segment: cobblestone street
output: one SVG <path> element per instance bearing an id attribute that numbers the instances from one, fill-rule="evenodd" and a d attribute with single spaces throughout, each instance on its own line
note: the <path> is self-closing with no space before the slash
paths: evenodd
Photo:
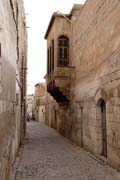
<path id="1" fill-rule="evenodd" d="M 14 166 L 14 172 L 12 175 L 11 180 L 119 180 L 119 173 L 114 170 L 96 159 L 89 153 L 73 145 L 68 141 L 62 137 L 54 130 L 41 124 L 33 122 L 30 122 L 28 125 L 26 138 L 23 146 L 20 151 L 19 155 Z"/>

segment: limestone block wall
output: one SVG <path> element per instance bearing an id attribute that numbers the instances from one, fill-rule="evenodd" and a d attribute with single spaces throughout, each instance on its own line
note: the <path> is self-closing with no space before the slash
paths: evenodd
<path id="1" fill-rule="evenodd" d="M 45 108 L 46 113 L 45 114 L 45 123 L 51 127 L 57 128 L 56 127 L 57 123 L 55 117 L 55 112 L 54 114 L 56 106 L 57 105 L 55 101 L 52 96 L 51 97 L 49 93 L 46 93 L 46 97 Z"/>
<path id="2" fill-rule="evenodd" d="M 19 38 L 17 19 L 17 1 L 15 0 L 1 0 L 0 3 L 0 180 L 9 180 L 9 176 L 11 164 L 13 163 L 18 147 L 20 143 L 20 131 L 21 126 L 20 124 L 21 118 L 20 114 L 21 110 L 20 98 L 21 98 L 20 86 L 20 82 L 16 81 L 16 71 L 18 72 L 17 66 L 18 58 L 18 36 Z M 18 3 L 21 4 L 23 3 L 22 0 Z M 18 96 L 15 96 L 17 92 Z M 23 43 L 22 41 L 22 45 L 23 47 Z M 25 54 L 25 50 L 24 48 L 24 52 Z"/>
<path id="3" fill-rule="evenodd" d="M 40 107 L 39 105 L 39 121 L 41 122 L 45 122 L 45 105 L 41 105 Z"/>
<path id="4" fill-rule="evenodd" d="M 4 0 L 6 1 L 0 1 L 0 10 L 1 8 L 0 15 L 0 27 L 1 25 L 0 36 L 1 51 L 0 62 L 0 179 L 5 180 L 7 180 L 7 178 L 10 166 L 9 166 L 11 158 L 12 142 L 12 137 L 14 136 L 15 120 L 15 94 L 16 74 L 16 62 L 17 58 L 16 45 L 16 29 L 13 18 L 12 13 L 10 2 L 11 1 Z"/>
<path id="5" fill-rule="evenodd" d="M 47 93 L 46 96 L 45 113 L 46 111 L 45 116 L 45 121 L 46 125 L 50 126 L 51 127 L 56 129 L 59 133 L 68 138 L 72 140 L 73 140 L 72 137 L 73 137 L 72 134 L 72 130 L 74 129 L 74 125 L 76 124 L 72 123 L 71 119 L 72 119 L 69 107 L 68 105 L 59 105 L 49 93 Z"/>
<path id="6" fill-rule="evenodd" d="M 120 10 L 120 0 L 112 0 L 108 1 L 102 0 L 88 0 L 85 5 L 82 11 L 73 25 L 73 58 L 72 62 L 75 67 L 75 77 L 73 81 L 73 85 L 71 89 L 71 100 L 73 111 L 73 118 L 76 123 L 77 128 L 79 126 L 77 136 L 76 133 L 76 129 L 73 129 L 73 136 L 76 141 L 79 141 L 79 137 L 81 137 L 81 143 L 88 149 L 94 153 L 101 155 L 101 141 L 102 137 L 100 117 L 99 110 L 99 100 L 102 99 L 105 101 L 106 107 L 106 114 L 107 146 L 107 158 L 110 163 L 117 167 L 120 165 L 120 156 L 119 152 L 120 148 L 119 140 L 120 136 L 120 120 L 120 108 L 119 104 L 120 100 L 120 91 L 119 93 L 120 85 Z M 77 114 L 77 120 L 74 119 L 74 114 Z M 82 115 L 80 114 L 82 109 Z"/>
<path id="7" fill-rule="evenodd" d="M 37 83 L 35 86 L 35 120 L 37 121 L 41 121 L 42 119 L 46 119 L 42 116 L 44 116 L 43 113 L 44 115 L 45 108 L 42 107 L 45 107 L 45 100 L 46 96 L 45 98 L 46 94 L 46 87 L 45 83 Z"/>
<path id="8" fill-rule="evenodd" d="M 19 87 L 19 91 L 18 94 L 20 95 L 18 109 L 20 106 L 21 122 L 20 126 L 21 128 L 21 133 L 20 137 L 21 141 L 21 143 L 23 139 L 25 134 L 26 124 L 26 92 L 27 74 L 27 37 L 26 22 L 24 6 L 23 0 L 17 0 L 16 7 L 16 16 L 17 34 L 17 45 L 16 43 L 17 49 L 17 83 Z M 19 126 L 18 127 L 19 129 Z"/>
<path id="9" fill-rule="evenodd" d="M 66 110 L 68 110 L 68 106 L 63 106 L 65 107 L 61 106 L 61 108 L 54 99 L 48 92 L 46 95 L 46 96 L 45 113 L 46 111 L 45 116 L 45 121 L 46 125 L 47 125 L 55 129 L 63 135 L 70 138 L 70 132 L 69 134 L 67 130 L 69 130 L 68 125 L 68 121 L 66 121 L 66 114 L 67 114 Z"/>
<path id="10" fill-rule="evenodd" d="M 48 47 L 49 47 L 52 39 L 56 39 L 59 34 L 69 34 L 71 43 L 70 60 L 71 58 L 70 65 L 75 68 L 73 74 L 72 72 L 71 83 L 70 102 L 68 106 L 59 106 L 49 95 L 47 96 L 46 111 L 47 112 L 46 119 L 47 124 L 57 129 L 62 134 L 81 146 L 89 150 L 97 156 L 104 156 L 110 164 L 119 169 L 120 163 L 120 145 L 119 141 L 120 137 L 120 74 L 120 0 L 87 0 L 84 6 L 77 15 L 76 17 L 71 17 L 72 24 L 65 25 L 63 20 L 60 21 L 59 17 L 55 19 L 54 25 L 52 25 L 48 38 Z M 103 139 L 105 139 L 106 147 L 106 154 L 103 154 Z M 105 102 L 104 115 L 101 103 L 101 102 Z M 55 51 L 55 65 L 57 61 L 57 51 Z M 105 124 L 103 126 L 103 119 L 105 120 Z M 56 43 L 54 47 L 58 47 Z M 105 128 L 107 132 L 103 132 Z M 68 32 L 67 28 L 70 28 Z"/>

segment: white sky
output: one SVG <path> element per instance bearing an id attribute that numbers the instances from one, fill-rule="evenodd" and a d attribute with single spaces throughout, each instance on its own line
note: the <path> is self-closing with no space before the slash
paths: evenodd
<path id="1" fill-rule="evenodd" d="M 70 12 L 72 8 L 73 4 L 82 4 L 86 1 L 84 0 L 37 0 L 24 0 L 24 4 L 25 8 L 27 23 L 28 30 L 28 81 L 27 86 L 28 90 L 28 94 L 34 93 L 34 85 L 39 82 L 43 82 L 44 80 L 43 78 L 46 73 L 46 41 L 44 40 L 44 36 L 48 26 L 52 13 L 58 11 L 58 10 L 62 12 L 62 13 L 66 13 L 66 14 Z"/>

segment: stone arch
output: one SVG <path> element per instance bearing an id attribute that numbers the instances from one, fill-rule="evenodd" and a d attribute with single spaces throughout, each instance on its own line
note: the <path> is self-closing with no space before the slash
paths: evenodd
<path id="1" fill-rule="evenodd" d="M 96 106 L 101 98 L 102 99 L 105 101 L 107 101 L 108 97 L 107 98 L 107 94 L 104 89 L 100 88 L 96 91 L 94 99 Z"/>
<path id="2" fill-rule="evenodd" d="M 57 39 L 62 36 L 63 36 L 69 39 L 69 37 L 66 33 L 62 33 L 58 35 L 57 38 Z"/>

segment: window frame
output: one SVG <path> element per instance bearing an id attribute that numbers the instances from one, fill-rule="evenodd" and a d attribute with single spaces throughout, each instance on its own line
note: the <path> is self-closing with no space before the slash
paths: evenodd
<path id="1" fill-rule="evenodd" d="M 67 36 L 63 35 L 62 35 L 58 37 L 58 65 L 59 67 L 63 67 L 66 66 L 64 67 L 68 66 L 69 62 L 69 38 Z"/>

